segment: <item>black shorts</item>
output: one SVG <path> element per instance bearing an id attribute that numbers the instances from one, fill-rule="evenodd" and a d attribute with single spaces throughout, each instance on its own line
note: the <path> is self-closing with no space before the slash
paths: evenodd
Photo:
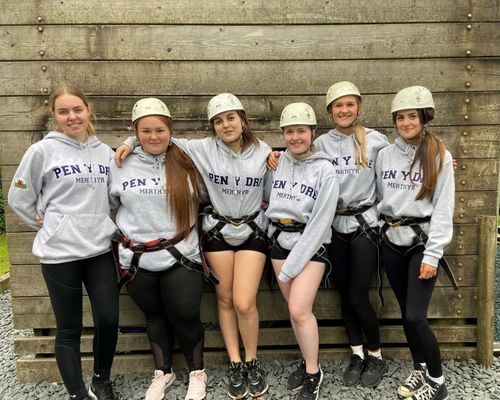
<path id="1" fill-rule="evenodd" d="M 232 251 L 237 252 L 243 250 L 247 250 L 256 251 L 268 255 L 268 247 L 267 243 L 263 240 L 257 237 L 246 241 L 240 245 L 236 246 L 232 246 L 225 241 L 214 238 L 208 241 L 205 241 L 202 245 L 202 252 L 209 252 Z"/>
<path id="2" fill-rule="evenodd" d="M 276 243 L 271 247 L 270 254 L 270 258 L 272 259 L 281 260 L 285 260 L 288 256 L 291 251 L 292 250 L 287 250 L 285 249 L 277 243 Z M 326 263 L 324 259 L 321 258 L 316 254 L 309 260 L 312 261 L 323 263 Z"/>

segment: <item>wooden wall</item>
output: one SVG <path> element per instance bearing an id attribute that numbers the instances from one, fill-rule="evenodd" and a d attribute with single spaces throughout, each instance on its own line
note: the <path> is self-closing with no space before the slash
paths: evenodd
<path id="1" fill-rule="evenodd" d="M 283 107 L 291 101 L 304 100 L 315 108 L 322 133 L 330 126 L 324 107 L 324 96 L 329 86 L 339 80 L 352 80 L 364 94 L 364 124 L 395 137 L 389 112 L 391 99 L 398 90 L 409 85 L 424 85 L 434 93 L 437 112 L 433 126 L 457 160 L 456 181 L 455 237 L 447 252 L 461 287 L 456 293 L 441 276 L 430 311 L 445 357 L 475 357 L 477 339 L 479 246 L 484 238 L 478 237 L 478 215 L 497 215 L 498 205 L 500 137 L 500 8 L 498 0 L 345 1 L 289 0 L 169 0 L 117 1 L 77 0 L 51 1 L 35 0 L 0 1 L 0 147 L 2 176 L 5 193 L 22 154 L 30 144 L 40 139 L 47 127 L 47 94 L 63 83 L 75 84 L 90 95 L 97 118 L 98 137 L 115 148 L 129 133 L 130 110 L 136 100 L 147 95 L 161 97 L 168 105 L 174 117 L 174 134 L 186 137 L 207 136 L 206 105 L 210 96 L 227 91 L 238 95 L 245 106 L 253 129 L 273 147 L 282 145 L 277 123 Z M 35 328 L 36 339 L 16 339 L 17 353 L 52 354 L 54 320 L 37 260 L 31 254 L 32 231 L 6 209 L 8 240 L 10 250 L 14 323 L 17 328 Z M 291 330 L 273 321 L 287 321 L 286 307 L 277 290 L 271 291 L 264 282 L 258 300 L 264 327 L 261 341 L 263 358 L 298 356 Z M 344 354 L 347 341 L 340 323 L 339 299 L 335 290 L 321 289 L 315 310 L 322 321 L 322 357 L 334 357 Z M 151 370 L 151 358 L 145 351 L 148 347 L 143 334 L 120 334 L 119 355 L 115 363 L 115 372 Z M 397 326 L 398 308 L 389 288 L 385 288 L 387 304 L 380 312 L 386 354 L 408 358 L 401 329 Z M 17 363 L 20 380 L 58 379 L 53 357 L 21 358 Z M 143 325 L 143 318 L 125 293 L 121 294 L 121 326 Z M 220 333 L 216 330 L 207 332 L 207 362 L 225 362 Z M 204 321 L 216 321 L 214 294 L 208 288 L 203 303 Z M 93 326 L 87 302 L 84 321 L 86 327 Z M 84 336 L 84 350 L 90 352 L 89 336 Z"/>

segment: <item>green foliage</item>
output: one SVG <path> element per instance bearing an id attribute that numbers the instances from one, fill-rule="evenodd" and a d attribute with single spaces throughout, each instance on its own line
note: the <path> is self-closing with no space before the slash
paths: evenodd
<path id="1" fill-rule="evenodd" d="M 5 221 L 4 202 L 3 193 L 1 183 L 1 174 L 0 177 L 0 233 L 4 233 L 5 231 Z"/>
<path id="2" fill-rule="evenodd" d="M 6 237 L 5 233 L 0 235 L 0 276 L 10 271 L 10 266 L 8 252 Z"/>

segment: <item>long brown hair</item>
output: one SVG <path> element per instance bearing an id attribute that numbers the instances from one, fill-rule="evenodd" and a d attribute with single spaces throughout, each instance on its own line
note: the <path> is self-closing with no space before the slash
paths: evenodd
<path id="1" fill-rule="evenodd" d="M 241 149 L 242 151 L 254 144 L 259 144 L 258 139 L 254 133 L 250 130 L 249 126 L 249 122 L 247 117 L 245 111 L 241 110 L 235 110 L 241 120 L 242 124 L 242 142 Z M 211 128 L 213 133 L 216 134 L 215 127 L 214 128 L 213 117 L 210 122 Z"/>
<path id="2" fill-rule="evenodd" d="M 420 163 L 420 168 L 423 177 L 422 186 L 416 197 L 416 200 L 421 200 L 427 198 L 431 199 L 434 193 L 438 176 L 443 167 L 446 148 L 442 140 L 430 131 L 424 126 L 422 134 L 423 136 L 418 147 L 413 161 L 409 171 L 411 171 L 418 160 Z M 422 109 L 418 109 L 420 119 L 423 124 L 428 120 L 428 118 Z"/>
<path id="3" fill-rule="evenodd" d="M 81 99 L 85 106 L 90 110 L 92 110 L 90 103 L 86 95 L 78 88 L 74 86 L 69 85 L 65 85 L 58 88 L 51 94 L 49 101 L 49 106 L 53 117 L 55 114 L 55 102 L 57 99 L 59 97 L 66 94 L 75 96 Z M 89 136 L 95 135 L 95 129 L 91 121 L 89 119 L 89 124 L 87 128 L 87 132 Z"/>
<path id="4" fill-rule="evenodd" d="M 201 193 L 199 179 L 197 170 L 194 164 L 187 154 L 182 151 L 177 145 L 171 142 L 167 148 L 165 156 L 166 190 L 166 201 L 171 207 L 173 216 L 176 223 L 176 233 L 173 239 L 175 241 L 180 241 L 187 238 L 194 225 L 199 206 Z M 172 119 L 165 116 L 157 115 L 156 117 L 163 121 L 167 126 L 172 136 Z M 140 120 L 135 120 L 134 126 L 137 136 L 137 122 Z"/>

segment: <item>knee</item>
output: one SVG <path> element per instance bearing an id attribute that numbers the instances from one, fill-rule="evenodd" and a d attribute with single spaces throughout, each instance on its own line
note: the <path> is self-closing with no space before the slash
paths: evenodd
<path id="1" fill-rule="evenodd" d="M 79 345 L 82 331 L 82 327 L 71 329 L 58 329 L 56 333 L 56 346 L 60 345 L 65 346 L 70 346 L 75 344 Z"/>
<path id="2" fill-rule="evenodd" d="M 426 317 L 427 316 L 413 315 L 407 314 L 404 319 L 404 324 L 409 328 L 412 330 L 417 330 L 420 328 L 429 326 L 428 325 L 428 321 Z"/>
<path id="3" fill-rule="evenodd" d="M 250 299 L 246 298 L 244 299 L 234 299 L 234 307 L 236 311 L 236 313 L 240 316 L 247 316 L 255 312 L 257 308 L 256 307 L 256 303 L 255 299 Z"/>
<path id="4" fill-rule="evenodd" d="M 233 300 L 233 298 L 231 294 L 225 294 L 223 295 L 219 295 L 217 296 L 217 300 L 218 308 L 225 311 L 232 310 L 234 309 Z"/>
<path id="5" fill-rule="evenodd" d="M 289 304 L 289 309 L 290 317 L 293 323 L 299 325 L 304 322 L 309 318 L 312 313 L 312 310 L 304 308 L 304 307 L 297 305 Z"/>

